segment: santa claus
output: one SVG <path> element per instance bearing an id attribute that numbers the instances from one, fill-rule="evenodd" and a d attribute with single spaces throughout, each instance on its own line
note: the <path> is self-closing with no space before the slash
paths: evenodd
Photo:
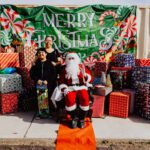
<path id="1" fill-rule="evenodd" d="M 67 111 L 71 116 L 72 119 L 71 124 L 71 128 L 76 128 L 77 126 L 81 128 L 84 128 L 84 120 L 89 109 L 89 100 L 88 87 L 93 86 L 90 84 L 92 80 L 92 77 L 88 69 L 82 64 L 80 59 L 77 53 L 68 53 L 66 56 L 65 63 L 65 67 L 60 76 L 60 83 L 59 87 L 62 92 L 64 93 L 65 97 L 65 107 Z M 77 114 L 76 110 L 77 106 L 77 100 L 78 98 L 79 107 L 80 111 L 78 117 Z"/>

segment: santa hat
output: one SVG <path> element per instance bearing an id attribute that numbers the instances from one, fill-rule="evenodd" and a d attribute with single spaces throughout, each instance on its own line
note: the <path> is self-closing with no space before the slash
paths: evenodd
<path id="1" fill-rule="evenodd" d="M 66 65 L 69 59 L 70 58 L 74 58 L 77 63 L 80 64 L 81 62 L 81 60 L 77 53 L 73 52 L 68 52 L 70 53 L 67 53 L 65 61 Z"/>

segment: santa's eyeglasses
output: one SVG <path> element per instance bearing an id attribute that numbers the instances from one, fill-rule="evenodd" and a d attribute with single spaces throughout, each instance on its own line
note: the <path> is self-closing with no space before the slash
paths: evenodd
<path id="1" fill-rule="evenodd" d="M 74 60 L 76 58 L 73 57 L 71 57 L 67 59 L 71 60 Z"/>

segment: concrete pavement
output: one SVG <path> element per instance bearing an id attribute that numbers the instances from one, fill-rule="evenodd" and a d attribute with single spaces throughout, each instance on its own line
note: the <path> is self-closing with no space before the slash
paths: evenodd
<path id="1" fill-rule="evenodd" d="M 40 145 L 44 144 L 42 145 L 48 148 L 51 144 L 53 149 L 55 146 L 54 140 L 55 141 L 57 137 L 57 133 L 59 125 L 58 123 L 51 119 L 44 119 L 36 120 L 35 117 L 35 113 L 33 112 L 18 112 L 16 113 L 4 115 L 0 115 L 0 150 L 1 150 L 1 144 L 4 143 L 4 145 L 10 143 L 10 144 L 15 142 L 10 142 L 12 138 L 12 141 L 17 141 L 18 140 L 24 143 L 25 146 L 24 142 L 28 141 L 27 143 L 31 144 L 32 145 Z M 109 149 L 107 145 L 113 145 L 116 140 L 118 144 L 118 139 L 121 140 L 121 144 L 125 142 L 126 143 L 125 141 L 135 147 L 135 145 L 132 145 L 132 141 L 134 144 L 137 140 L 141 143 L 145 142 L 150 146 L 150 121 L 145 120 L 141 118 L 134 116 L 130 116 L 129 118 L 125 119 L 115 117 L 105 116 L 107 117 L 103 119 L 101 118 L 93 118 L 92 121 L 96 139 L 97 141 L 97 145 L 105 145 L 103 148 L 107 147 L 106 150 Z M 150 147 L 147 149 L 145 150 L 150 150 Z"/>
<path id="2" fill-rule="evenodd" d="M 44 119 L 36 120 L 35 117 L 35 113 L 33 112 L 16 112 L 18 113 L 4 115 L 0 115 L 0 138 L 43 138 L 56 139 L 59 125 L 58 123 L 51 119 Z M 130 118 L 124 119 L 115 117 L 105 116 L 107 117 L 103 119 L 99 118 L 92 118 L 94 131 L 95 133 L 96 139 L 145 139 L 150 140 L 150 121 L 145 120 L 141 118 L 134 116 L 128 117 Z"/>

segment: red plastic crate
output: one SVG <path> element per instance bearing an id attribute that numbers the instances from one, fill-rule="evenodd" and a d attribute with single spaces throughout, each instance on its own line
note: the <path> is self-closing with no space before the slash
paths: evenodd
<path id="1" fill-rule="evenodd" d="M 0 102 L 1 110 L 2 114 L 16 112 L 18 108 L 18 93 L 9 93 L 5 94 L 0 94 Z"/>
<path id="2" fill-rule="evenodd" d="M 126 93 L 122 92 L 113 92 L 110 94 L 109 109 L 109 114 L 110 116 L 114 116 L 123 118 L 127 118 L 128 117 L 129 109 L 129 101 L 130 95 Z"/>
<path id="3" fill-rule="evenodd" d="M 104 110 L 105 96 L 103 96 L 93 95 L 94 99 L 94 102 L 92 107 L 93 113 L 92 112 L 92 117 L 103 117 L 104 115 Z"/>

